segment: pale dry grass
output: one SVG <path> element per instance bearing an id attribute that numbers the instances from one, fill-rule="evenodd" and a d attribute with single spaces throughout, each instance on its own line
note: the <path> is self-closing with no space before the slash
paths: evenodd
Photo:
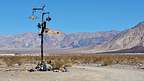
<path id="1" fill-rule="evenodd" d="M 103 65 L 118 64 L 129 64 L 141 62 L 144 62 L 144 55 L 96 55 L 92 54 L 94 55 L 90 54 L 92 55 L 86 54 L 85 55 L 79 54 L 75 55 L 71 54 L 72 55 L 56 55 L 46 56 L 44 57 L 45 61 L 46 61 L 51 64 L 55 67 L 58 68 L 64 66 L 70 66 L 74 64 L 83 64 L 98 63 L 103 63 Z M 24 63 L 30 63 L 35 64 L 40 61 L 40 57 L 36 56 L 4 56 L 0 57 L 0 62 L 1 60 L 0 64 L 2 64 L 4 62 L 6 64 L 8 65 L 6 66 L 13 66 L 11 65 L 16 64 L 20 65 Z"/>

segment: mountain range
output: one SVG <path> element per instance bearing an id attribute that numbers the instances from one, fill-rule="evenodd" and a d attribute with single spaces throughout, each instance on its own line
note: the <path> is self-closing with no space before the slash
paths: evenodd
<path id="1" fill-rule="evenodd" d="M 104 43 L 110 40 L 120 32 L 117 31 L 111 31 L 107 32 L 97 32 L 91 33 L 87 32 L 75 33 L 66 33 L 59 35 L 51 35 L 45 34 L 44 37 L 44 47 L 47 49 L 52 49 L 69 48 L 77 48 L 84 47 L 92 45 L 99 45 Z M 27 48 L 40 48 L 40 36 L 36 33 L 29 32 L 27 33 L 12 35 L 4 36 L 0 36 L 0 49 L 13 49 L 20 48 L 18 49 L 22 48 L 20 49 Z"/>
<path id="2" fill-rule="evenodd" d="M 135 26 L 129 29 L 119 32 L 120 31 L 115 31 L 99 32 L 85 32 L 69 33 L 65 33 L 58 35 L 53 35 L 45 34 L 44 37 L 44 48 L 49 50 L 60 49 L 75 49 L 79 50 L 79 48 L 81 52 L 119 52 L 144 52 L 143 50 L 144 48 L 144 22 L 140 22 Z M 14 35 L 1 35 L 0 38 L 0 50 L 4 50 L 19 49 L 39 49 L 40 47 L 40 37 L 38 34 L 38 33 L 27 32 L 27 33 L 18 34 Z M 89 48 L 88 50 L 84 49 L 83 51 L 83 48 Z"/>
<path id="3" fill-rule="evenodd" d="M 138 49 L 142 49 L 143 46 L 144 48 L 144 22 L 140 22 L 140 23 L 130 29 L 123 31 L 117 35 L 110 41 L 103 45 L 104 48 L 110 50 L 116 51 L 119 50 L 125 50 L 126 52 L 126 49 L 129 50 L 127 49 L 131 50 L 129 49 L 137 51 L 134 49 L 140 50 Z"/>

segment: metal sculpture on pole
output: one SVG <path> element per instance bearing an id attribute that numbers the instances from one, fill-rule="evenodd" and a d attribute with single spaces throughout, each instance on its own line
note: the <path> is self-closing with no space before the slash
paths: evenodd
<path id="1" fill-rule="evenodd" d="M 39 63 L 38 64 L 35 68 L 37 71 L 48 71 L 52 69 L 52 66 L 51 65 L 44 62 L 44 45 L 43 47 L 44 41 L 43 43 L 44 39 L 44 34 L 60 35 L 63 35 L 63 33 L 58 31 L 54 31 L 48 28 L 47 27 L 47 22 L 50 22 L 51 21 L 51 17 L 49 16 L 50 12 L 48 12 L 44 9 L 46 8 L 45 3 L 42 7 L 34 8 L 32 8 L 32 16 L 29 17 L 30 19 L 35 20 L 37 19 L 37 16 L 36 15 L 40 15 L 38 14 L 36 13 L 40 13 L 41 20 L 40 18 L 40 20 L 38 24 L 37 25 L 40 30 L 39 36 L 41 37 L 41 46 L 40 44 L 41 50 L 41 62 Z M 35 69 L 32 69 L 28 71 L 32 72 L 35 71 L 33 70 Z"/>
<path id="2" fill-rule="evenodd" d="M 37 18 L 35 15 L 36 12 L 41 11 L 39 12 L 41 15 L 41 22 L 37 24 L 39 25 L 37 25 L 40 30 L 41 30 L 39 35 L 41 36 L 41 63 L 45 62 L 44 61 L 44 59 L 43 56 L 44 58 L 43 51 L 43 44 L 44 32 L 46 28 L 47 30 L 46 26 L 48 21 L 49 23 L 51 21 L 51 17 L 47 16 L 49 17 L 45 17 L 45 15 L 49 15 L 50 13 L 51 12 L 46 12 L 45 9 L 46 6 L 44 4 L 42 7 L 38 8 L 33 8 L 32 11 L 32 16 L 30 17 L 33 21 L 34 20 Z"/>

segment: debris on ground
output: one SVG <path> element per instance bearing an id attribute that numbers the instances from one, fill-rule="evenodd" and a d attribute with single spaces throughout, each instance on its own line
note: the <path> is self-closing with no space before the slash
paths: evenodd
<path id="1" fill-rule="evenodd" d="M 67 70 L 65 66 L 63 66 L 59 68 L 54 68 L 52 65 L 45 62 L 41 62 L 43 63 L 38 63 L 38 65 L 36 67 L 29 70 L 28 69 L 29 72 L 42 71 L 47 71 L 60 72 L 67 72 Z"/>

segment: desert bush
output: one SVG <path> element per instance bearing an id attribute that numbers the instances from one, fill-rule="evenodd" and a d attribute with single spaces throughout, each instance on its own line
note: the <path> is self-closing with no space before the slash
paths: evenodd
<path id="1" fill-rule="evenodd" d="M 83 55 L 77 54 L 78 55 L 74 54 L 76 55 L 72 54 L 68 54 L 70 55 L 56 55 L 46 56 L 44 57 L 45 61 L 49 61 L 47 62 L 51 61 L 50 65 L 51 63 L 55 68 L 59 68 L 65 66 L 72 66 L 74 64 L 82 64 L 97 63 L 102 63 L 104 65 L 108 65 L 120 63 L 118 64 L 129 64 L 139 62 L 144 62 L 144 55 L 98 55 L 90 54 L 92 55 L 88 54 Z M 14 64 L 18 64 L 20 65 L 24 63 L 31 63 L 35 64 L 40 61 L 40 57 L 38 56 L 7 56 L 3 57 L 0 57 L 0 60 L 4 60 L 2 61 L 4 62 L 8 65 L 6 66 L 12 66 Z"/>
<path id="2" fill-rule="evenodd" d="M 21 64 L 20 63 L 20 58 L 14 57 L 12 57 L 8 56 L 10 57 L 5 57 L 2 59 L 6 64 L 8 67 L 13 65 L 17 63 Z"/>

